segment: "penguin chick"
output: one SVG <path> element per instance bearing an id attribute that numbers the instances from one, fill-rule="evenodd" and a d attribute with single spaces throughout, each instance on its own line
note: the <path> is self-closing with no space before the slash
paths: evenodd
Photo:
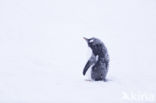
<path id="1" fill-rule="evenodd" d="M 109 56 L 106 48 L 104 44 L 101 40 L 98 39 L 93 37 L 93 38 L 88 39 L 84 37 L 84 38 L 86 41 L 88 45 L 91 49 L 92 51 L 92 55 L 86 64 L 83 70 L 83 75 L 85 75 L 89 67 L 92 66 L 91 71 L 91 78 L 96 81 L 97 81 L 101 80 L 106 81 L 106 77 L 108 70 L 109 60 Z"/>

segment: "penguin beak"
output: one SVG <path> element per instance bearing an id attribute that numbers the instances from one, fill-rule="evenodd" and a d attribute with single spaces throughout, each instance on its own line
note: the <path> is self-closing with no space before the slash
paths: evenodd
<path id="1" fill-rule="evenodd" d="M 82 38 L 88 42 L 88 39 L 85 37 Z"/>

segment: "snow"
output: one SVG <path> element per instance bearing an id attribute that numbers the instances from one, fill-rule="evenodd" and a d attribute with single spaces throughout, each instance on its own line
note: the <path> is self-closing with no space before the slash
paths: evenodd
<path id="1" fill-rule="evenodd" d="M 155 72 L 156 64 L 155 65 L 156 57 L 156 45 L 156 0 L 131 0 L 127 1 L 123 0 L 49 0 L 1 0 L 0 3 L 0 80 L 0 103 L 74 103 L 105 103 L 152 103 L 156 102 L 156 82 L 154 82 L 156 78 Z M 105 44 L 108 49 L 110 57 L 110 66 L 107 78 L 109 82 L 100 82 L 90 81 L 89 70 L 84 78 L 82 71 L 91 53 L 83 37 L 96 37 L 101 39 Z M 129 97 L 125 99 L 125 95 Z"/>

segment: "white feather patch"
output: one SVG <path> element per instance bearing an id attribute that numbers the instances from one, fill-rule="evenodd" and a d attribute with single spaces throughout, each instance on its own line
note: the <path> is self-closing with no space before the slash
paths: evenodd
<path id="1" fill-rule="evenodd" d="M 89 42 L 90 42 L 90 43 L 94 41 L 92 38 Z"/>

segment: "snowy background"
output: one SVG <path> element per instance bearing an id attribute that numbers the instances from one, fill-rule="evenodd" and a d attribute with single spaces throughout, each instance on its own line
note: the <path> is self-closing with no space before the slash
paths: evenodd
<path id="1" fill-rule="evenodd" d="M 152 103 L 156 102 L 156 45 L 156 0 L 0 0 L 0 103 Z M 82 71 L 91 53 L 91 52 L 86 43 L 81 37 L 94 37 L 100 38 L 104 42 L 108 49 L 110 57 L 110 66 L 108 76 L 107 75 L 108 82 L 99 82 L 89 81 L 89 70 L 84 78 Z M 125 94 L 129 96 L 125 98 Z"/>

